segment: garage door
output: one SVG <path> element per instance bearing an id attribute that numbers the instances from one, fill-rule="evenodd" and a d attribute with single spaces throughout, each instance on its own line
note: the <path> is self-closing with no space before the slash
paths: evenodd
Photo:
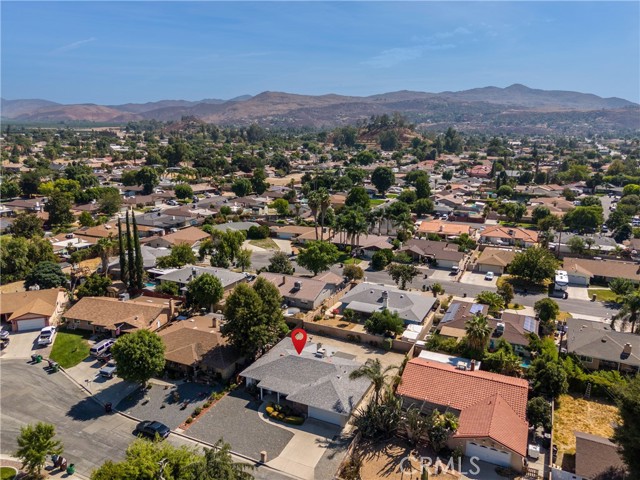
<path id="1" fill-rule="evenodd" d="M 45 318 L 22 320 L 17 321 L 17 328 L 19 332 L 34 330 L 39 330 L 46 326 L 46 322 Z"/>
<path id="2" fill-rule="evenodd" d="M 309 417 L 324 421 L 336 425 L 343 426 L 346 420 L 345 417 L 337 413 L 319 409 L 311 406 L 308 406 L 308 415 Z"/>
<path id="3" fill-rule="evenodd" d="M 576 275 L 568 274 L 568 279 L 570 284 L 581 285 L 585 285 L 585 286 L 589 284 L 589 279 L 585 277 Z"/>
<path id="4" fill-rule="evenodd" d="M 474 442 L 467 441 L 466 456 L 471 457 L 476 457 L 483 461 L 497 465 L 507 467 L 511 466 L 511 453 L 501 450 L 481 445 Z"/>
<path id="5" fill-rule="evenodd" d="M 484 273 L 486 273 L 490 271 L 494 272 L 496 274 L 502 274 L 503 272 L 503 268 L 498 266 L 492 265 L 482 264 L 478 264 L 478 268 L 479 272 Z"/>

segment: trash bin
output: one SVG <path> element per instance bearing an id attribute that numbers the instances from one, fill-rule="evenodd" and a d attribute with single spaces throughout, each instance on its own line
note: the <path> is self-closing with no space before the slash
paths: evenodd
<path id="1" fill-rule="evenodd" d="M 41 363 L 43 358 L 42 355 L 37 355 L 35 359 L 36 364 L 37 363 Z"/>
<path id="2" fill-rule="evenodd" d="M 52 365 L 52 371 L 54 372 L 58 372 L 60 367 L 58 363 L 54 362 Z"/>
<path id="3" fill-rule="evenodd" d="M 38 355 L 36 354 L 32 354 L 31 357 L 31 361 L 35 363 L 37 362 L 37 359 Z"/>
<path id="4" fill-rule="evenodd" d="M 72 464 L 67 467 L 66 472 L 69 475 L 71 475 L 75 473 L 75 466 L 76 465 Z"/>
<path id="5" fill-rule="evenodd" d="M 111 413 L 112 411 L 112 404 L 113 403 L 109 402 L 105 404 L 104 408 L 106 413 Z"/>

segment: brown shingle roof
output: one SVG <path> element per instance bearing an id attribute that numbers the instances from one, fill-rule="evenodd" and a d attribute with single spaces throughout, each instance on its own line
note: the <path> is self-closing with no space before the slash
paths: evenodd
<path id="1" fill-rule="evenodd" d="M 42 290 L 8 293 L 0 294 L 0 314 L 11 314 L 10 318 L 15 318 L 23 315 L 27 313 L 35 313 L 41 315 L 52 316 L 56 309 L 56 305 L 60 291 L 59 289 L 46 289 Z"/>
<path id="2" fill-rule="evenodd" d="M 105 297 L 84 297 L 62 315 L 67 319 L 87 321 L 94 325 L 112 330 L 119 326 L 125 324 L 124 330 L 147 329 L 153 331 L 166 324 L 169 318 L 169 311 L 168 300 L 166 306 L 140 301 L 121 301 L 117 299 Z"/>
<path id="3" fill-rule="evenodd" d="M 288 298 L 294 298 L 313 302 L 327 286 L 325 282 L 313 279 L 297 277 L 294 276 L 268 272 L 262 272 L 259 276 L 264 278 L 276 286 L 283 297 Z M 300 289 L 296 288 L 295 283 L 299 281 Z"/>
<path id="4" fill-rule="evenodd" d="M 486 248 L 479 257 L 477 263 L 481 264 L 501 266 L 501 267 L 505 267 L 510 264 L 513 260 L 515 256 L 515 252 L 511 250 L 500 249 L 494 248 Z"/>
<path id="5" fill-rule="evenodd" d="M 615 278 L 625 278 L 636 282 L 640 281 L 640 272 L 639 265 L 635 263 L 606 260 L 596 260 L 577 258 L 571 258 L 565 257 L 563 263 L 563 268 L 569 273 L 576 272 L 585 274 L 588 273 L 592 276 L 597 276 Z"/>
<path id="6" fill-rule="evenodd" d="M 166 235 L 162 238 L 166 241 L 174 245 L 185 243 L 192 245 L 199 241 L 209 237 L 209 234 L 195 227 L 187 227 L 187 228 L 179 230 L 177 232 Z"/>
<path id="7" fill-rule="evenodd" d="M 587 478 L 593 478 L 604 472 L 611 467 L 618 468 L 624 468 L 624 464 L 617 450 L 617 445 L 604 437 L 576 431 L 574 433 L 576 437 L 575 474 Z"/>

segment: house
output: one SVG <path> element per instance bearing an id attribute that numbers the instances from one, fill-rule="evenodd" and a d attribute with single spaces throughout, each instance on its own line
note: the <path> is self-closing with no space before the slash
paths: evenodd
<path id="1" fill-rule="evenodd" d="M 212 229 L 226 232 L 226 230 L 239 231 L 248 231 L 250 227 L 254 226 L 259 228 L 260 224 L 253 222 L 230 222 L 214 225 L 212 225 Z"/>
<path id="2" fill-rule="evenodd" d="M 557 235 L 555 241 L 549 243 L 549 247 L 560 253 L 571 253 L 570 242 L 573 238 L 578 238 L 582 240 L 585 246 L 585 250 L 590 251 L 593 253 L 612 253 L 621 246 L 611 237 L 599 234 L 593 235 L 579 235 L 568 232 L 564 232 L 560 235 Z"/>
<path id="3" fill-rule="evenodd" d="M 568 352 L 578 355 L 583 365 L 590 370 L 606 369 L 632 373 L 640 371 L 640 336 L 632 333 L 613 331 L 609 324 L 584 320 L 576 318 L 567 319 L 566 348 Z"/>
<path id="4" fill-rule="evenodd" d="M 508 245 L 512 246 L 519 245 L 526 247 L 530 247 L 534 245 L 538 242 L 538 232 L 518 227 L 506 227 L 499 225 L 495 225 L 493 226 L 488 226 L 480 232 L 480 242 L 482 243 L 502 245 Z"/>
<path id="5" fill-rule="evenodd" d="M 370 235 L 364 235 L 357 237 L 355 250 L 357 254 L 370 260 L 376 252 L 381 250 L 393 248 L 388 236 L 383 236 L 368 234 Z M 334 236 L 331 243 L 338 243 L 338 239 Z"/>
<path id="6" fill-rule="evenodd" d="M 362 378 L 353 380 L 349 378 L 350 373 L 359 368 L 360 364 L 354 361 L 354 356 L 309 342 L 299 356 L 295 350 L 290 337 L 286 337 L 273 348 L 240 374 L 246 381 L 246 386 L 255 386 L 260 392 L 261 399 L 272 398 L 275 402 L 288 405 L 297 411 L 302 415 L 343 427 L 347 422 L 352 412 L 357 409 L 371 385 L 370 379 Z"/>
<path id="7" fill-rule="evenodd" d="M 63 315 L 70 328 L 89 330 L 94 333 L 107 332 L 113 336 L 117 336 L 122 333 L 127 333 L 142 329 L 154 332 L 158 330 L 174 316 L 175 306 L 173 300 L 139 297 L 135 299 L 123 301 L 115 298 L 103 297 L 83 297 Z"/>
<path id="8" fill-rule="evenodd" d="M 397 313 L 406 324 L 422 324 L 436 303 L 435 299 L 419 293 L 404 291 L 392 286 L 363 282 L 358 285 L 342 297 L 341 310 L 349 309 L 359 313 L 369 315 L 387 309 L 393 313 Z"/>
<path id="9" fill-rule="evenodd" d="M 327 298 L 336 291 L 325 282 L 312 278 L 304 278 L 276 273 L 262 272 L 259 276 L 274 284 L 289 307 L 296 307 L 305 310 L 312 310 L 316 308 Z"/>
<path id="10" fill-rule="evenodd" d="M 401 247 L 400 251 L 409 255 L 414 261 L 421 262 L 427 262 L 435 266 L 443 268 L 461 267 L 462 263 L 466 256 L 464 252 L 459 252 L 457 244 L 453 243 L 420 239 L 410 239 Z"/>
<path id="11" fill-rule="evenodd" d="M 301 235 L 310 233 L 315 234 L 316 230 L 314 227 L 309 227 L 293 225 L 284 225 L 286 226 L 274 227 L 271 228 L 271 232 L 274 233 L 276 238 L 281 239 L 290 240 L 294 240 Z M 318 234 L 320 233 L 318 230 Z"/>
<path id="12" fill-rule="evenodd" d="M 170 248 L 176 245 L 182 244 L 186 244 L 193 248 L 197 248 L 201 241 L 210 237 L 210 235 L 197 227 L 186 227 L 188 228 L 181 229 L 169 234 L 154 238 L 145 243 L 145 245 L 155 248 Z"/>
<path id="13" fill-rule="evenodd" d="M 242 356 L 220 333 L 220 326 L 221 316 L 214 314 L 207 314 L 172 323 L 157 333 L 165 346 L 166 368 L 194 378 L 211 377 L 211 380 L 219 379 L 226 380 L 232 377 L 237 368 L 238 364 L 244 360 Z"/>
<path id="14" fill-rule="evenodd" d="M 527 395 L 529 386 L 527 380 L 476 370 L 472 361 L 470 370 L 465 370 L 446 364 L 415 357 L 407 363 L 397 392 L 406 408 L 414 405 L 427 414 L 436 409 L 442 412 L 449 411 L 459 416 L 459 429 L 447 442 L 450 449 L 460 448 L 466 456 L 477 457 L 482 461 L 510 468 L 518 472 L 523 471 L 523 461 L 527 455 L 528 424 L 526 420 Z"/>
<path id="15" fill-rule="evenodd" d="M 177 283 L 180 288 L 186 288 L 187 284 L 203 273 L 207 273 L 216 277 L 220 280 L 225 291 L 233 289 L 237 284 L 247 281 L 247 275 L 220 268 L 210 267 L 204 267 L 189 265 L 183 267 L 157 277 L 157 279 L 160 283 L 171 282 Z"/>
<path id="16" fill-rule="evenodd" d="M 429 221 L 422 221 L 418 228 L 418 235 L 423 234 L 421 235 L 435 234 L 444 239 L 453 239 L 458 237 L 462 234 L 465 233 L 474 238 L 476 229 L 466 224 L 459 224 L 437 220 L 431 220 Z"/>
<path id="17" fill-rule="evenodd" d="M 62 312 L 68 301 L 68 296 L 64 290 L 55 288 L 55 289 L 32 290 L 20 292 L 4 293 L 0 295 L 0 319 L 4 322 L 11 322 L 12 332 L 20 332 L 34 330 L 39 330 L 47 326 L 56 324 L 58 315 Z"/>
<path id="18" fill-rule="evenodd" d="M 487 165 L 477 165 L 473 167 L 468 171 L 469 176 L 476 178 L 489 178 L 491 175 L 491 167 Z"/>
<path id="19" fill-rule="evenodd" d="M 489 247 L 486 247 L 478 258 L 476 264 L 479 272 L 483 273 L 492 272 L 499 275 L 505 273 L 515 257 L 516 253 L 513 249 L 505 249 Z"/>
<path id="20" fill-rule="evenodd" d="M 618 451 L 618 445 L 603 437 L 582 432 L 575 431 L 576 442 L 575 463 L 575 474 L 586 480 L 591 480 L 612 469 L 625 470 L 625 465 Z"/>
<path id="21" fill-rule="evenodd" d="M 622 278 L 627 279 L 635 283 L 640 283 L 640 269 L 637 263 L 606 260 L 601 260 L 565 257 L 563 260 L 563 270 L 567 271 L 569 283 L 586 286 L 592 281 L 596 281 L 609 282 L 615 278 Z"/>

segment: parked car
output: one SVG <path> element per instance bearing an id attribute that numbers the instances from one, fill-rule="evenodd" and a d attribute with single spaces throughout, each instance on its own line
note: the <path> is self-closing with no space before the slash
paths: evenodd
<path id="1" fill-rule="evenodd" d="M 0 339 L 7 339 L 9 337 L 10 333 L 8 330 L 1 330 L 0 333 Z"/>
<path id="2" fill-rule="evenodd" d="M 115 361 L 113 360 L 109 360 L 104 367 L 103 367 L 99 370 L 99 374 L 104 377 L 111 378 L 117 373 L 117 366 Z"/>
<path id="3" fill-rule="evenodd" d="M 137 434 L 146 436 L 151 438 L 155 438 L 157 433 L 162 439 L 167 438 L 170 432 L 169 427 L 157 421 L 150 421 L 146 420 L 139 423 L 136 428 L 136 432 Z"/>
<path id="4" fill-rule="evenodd" d="M 493 280 L 494 276 L 494 273 L 492 272 L 487 272 L 484 278 L 486 280 Z"/>
<path id="5" fill-rule="evenodd" d="M 47 346 L 53 343 L 54 338 L 56 330 L 55 326 L 44 327 L 41 331 L 40 335 L 38 338 L 38 346 Z"/>
<path id="6" fill-rule="evenodd" d="M 10 342 L 10 338 L 4 338 L 0 339 L 0 350 L 2 350 L 6 348 L 9 344 Z"/>
<path id="7" fill-rule="evenodd" d="M 173 206 L 177 206 L 178 204 L 179 203 L 175 200 L 169 200 L 165 203 L 167 203 L 167 205 Z"/>
<path id="8" fill-rule="evenodd" d="M 451 269 L 451 275 L 456 275 L 458 274 L 460 270 L 458 266 L 453 266 Z"/>

